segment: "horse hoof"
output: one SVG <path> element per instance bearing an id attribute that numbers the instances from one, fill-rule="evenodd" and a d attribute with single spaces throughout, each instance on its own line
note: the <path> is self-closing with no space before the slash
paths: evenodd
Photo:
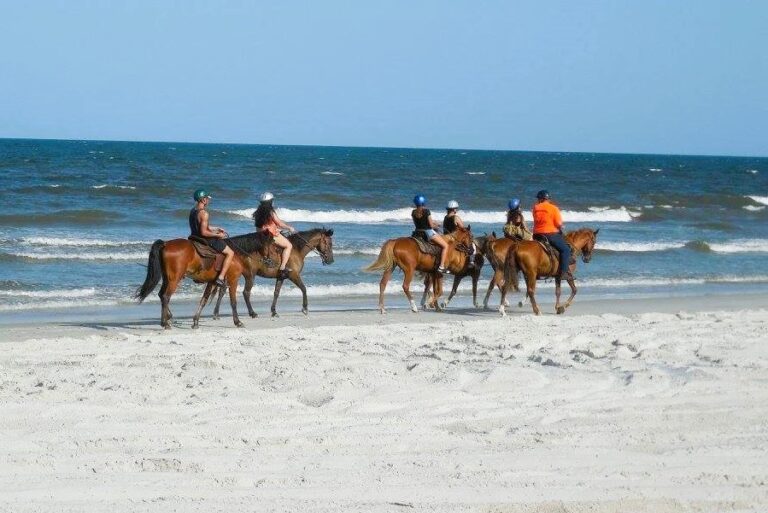
<path id="1" fill-rule="evenodd" d="M 244 324 L 240 321 L 236 321 L 238 322 L 235 322 L 235 326 L 238 328 L 244 328 Z"/>
<path id="2" fill-rule="evenodd" d="M 380 310 L 380 314 L 382 315 L 386 314 L 386 309 L 382 308 L 378 309 Z"/>
<path id="3" fill-rule="evenodd" d="M 523 302 L 521 301 L 519 302 L 518 303 L 518 307 L 521 308 L 523 307 Z"/>
<path id="4" fill-rule="evenodd" d="M 199 328 L 199 324 L 196 322 L 194 322 L 191 327 L 193 329 L 197 329 Z"/>
<path id="5" fill-rule="evenodd" d="M 212 318 L 212 320 L 219 320 L 220 318 L 220 316 L 218 315 L 213 315 Z"/>
<path id="6" fill-rule="evenodd" d="M 500 306 L 498 310 L 502 317 L 506 317 L 506 313 L 505 308 L 504 306 Z"/>
<path id="7" fill-rule="evenodd" d="M 559 314 L 563 314 L 565 311 L 565 307 L 561 306 L 556 308 L 556 313 Z"/>
<path id="8" fill-rule="evenodd" d="M 271 315 L 272 318 L 278 318 L 279 316 L 277 312 L 272 312 Z"/>
<path id="9" fill-rule="evenodd" d="M 251 318 L 257 318 L 258 316 L 259 315 L 255 312 L 253 312 L 249 314 Z"/>
<path id="10" fill-rule="evenodd" d="M 445 309 L 448 305 L 448 303 L 446 302 L 444 302 L 440 304 L 440 309 Z"/>

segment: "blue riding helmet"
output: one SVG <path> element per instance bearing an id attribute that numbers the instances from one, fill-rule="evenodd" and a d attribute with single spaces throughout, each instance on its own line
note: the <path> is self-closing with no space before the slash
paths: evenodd
<path id="1" fill-rule="evenodd" d="M 194 201 L 199 201 L 206 197 L 210 198 L 212 196 L 203 189 L 199 189 L 194 192 L 193 197 Z"/>
<path id="2" fill-rule="evenodd" d="M 515 210 L 519 209 L 520 205 L 520 201 L 518 198 L 514 198 L 509 201 L 508 206 L 509 210 Z"/>
<path id="3" fill-rule="evenodd" d="M 414 197 L 413 201 L 414 205 L 418 207 L 423 206 L 426 204 L 426 197 L 420 194 L 418 194 Z"/>
<path id="4" fill-rule="evenodd" d="M 537 193 L 536 198 L 540 200 L 546 200 L 550 199 L 550 195 L 548 191 L 546 190 L 541 190 Z"/>

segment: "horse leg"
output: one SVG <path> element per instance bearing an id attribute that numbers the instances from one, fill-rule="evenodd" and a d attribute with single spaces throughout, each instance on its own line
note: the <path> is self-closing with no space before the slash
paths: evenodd
<path id="1" fill-rule="evenodd" d="M 556 276 L 555 279 L 555 291 L 556 299 L 555 310 L 557 314 L 561 314 L 565 312 L 565 308 L 560 306 L 561 288 L 561 276 Z"/>
<path id="2" fill-rule="evenodd" d="M 215 284 L 213 283 L 207 283 L 203 294 L 199 302 L 198 307 L 193 317 L 192 329 L 197 329 L 199 326 L 199 320 L 201 313 L 211 294 L 214 288 Z"/>
<path id="3" fill-rule="evenodd" d="M 423 309 L 426 309 L 427 303 L 427 299 L 429 292 L 430 287 L 432 283 L 431 282 L 431 275 L 426 274 L 424 280 L 424 290 L 420 304 Z"/>
<path id="4" fill-rule="evenodd" d="M 409 302 L 411 310 L 415 313 L 418 312 L 418 308 L 414 300 L 410 291 L 410 284 L 412 280 L 414 272 L 412 269 L 406 268 L 404 271 L 404 278 L 402 287 L 405 294 Z"/>
<path id="5" fill-rule="evenodd" d="M 476 269 L 471 273 L 473 305 L 475 308 L 479 308 L 479 305 L 477 301 L 477 289 L 480 273 L 480 267 L 476 265 Z"/>
<path id="6" fill-rule="evenodd" d="M 306 291 L 306 287 L 301 277 L 297 275 L 295 279 L 290 278 L 293 283 L 301 290 L 302 294 L 302 312 L 304 315 L 308 315 L 308 300 Z"/>
<path id="7" fill-rule="evenodd" d="M 453 281 L 452 288 L 446 301 L 442 304 L 442 308 L 446 308 L 449 304 L 453 297 L 456 295 L 458 287 L 461 281 L 465 275 L 455 275 Z M 473 302 L 475 297 L 476 284 L 473 280 Z M 441 294 L 442 292 L 442 286 L 441 288 Z"/>
<path id="8" fill-rule="evenodd" d="M 250 277 L 246 276 L 244 289 L 243 291 L 243 295 L 250 317 L 255 318 L 259 316 L 254 310 L 251 303 L 251 292 L 254 282 L 253 276 Z"/>
<path id="9" fill-rule="evenodd" d="M 244 327 L 243 323 L 240 321 L 237 310 L 237 288 L 239 276 L 232 275 L 228 280 L 228 287 L 230 298 L 230 302 L 232 311 L 233 319 L 235 326 L 240 327 Z"/>
<path id="10" fill-rule="evenodd" d="M 386 313 L 384 305 L 384 296 L 387 284 L 392 275 L 394 268 L 390 268 L 384 272 L 380 281 L 379 307 L 380 313 L 382 314 Z"/>
<path id="11" fill-rule="evenodd" d="M 225 293 L 225 287 L 217 287 L 218 295 L 217 301 L 213 313 L 213 319 L 217 321 L 220 317 L 219 310 L 220 312 L 220 307 L 223 297 Z"/>
<path id="12" fill-rule="evenodd" d="M 536 315 L 540 315 L 540 310 L 536 302 L 535 298 L 536 276 L 536 269 L 524 272 L 526 281 L 527 291 L 527 295 L 530 299 L 533 311 Z"/>
<path id="13" fill-rule="evenodd" d="M 485 296 L 483 303 L 483 307 L 486 311 L 490 309 L 488 305 L 490 296 L 496 284 L 495 279 L 495 270 L 491 277 L 488 289 Z"/>
<path id="14" fill-rule="evenodd" d="M 574 298 L 577 293 L 577 288 L 572 274 L 567 280 L 567 281 L 571 289 L 571 293 L 569 297 L 564 306 L 564 310 L 568 308 L 571 304 Z"/>
<path id="15" fill-rule="evenodd" d="M 170 299 L 177 287 L 180 279 L 175 276 L 170 276 L 167 283 L 161 289 L 161 326 L 165 329 L 170 329 L 172 326 L 170 320 L 170 311 L 169 307 Z"/>
<path id="16" fill-rule="evenodd" d="M 434 279 L 434 293 L 435 295 L 433 300 L 436 311 L 442 311 L 445 306 L 440 303 L 439 299 L 442 295 L 443 291 L 443 276 L 436 275 Z"/>
<path id="17" fill-rule="evenodd" d="M 273 296 L 273 301 L 271 307 L 271 317 L 279 317 L 276 311 L 276 305 L 284 280 L 276 279 L 275 286 Z"/>

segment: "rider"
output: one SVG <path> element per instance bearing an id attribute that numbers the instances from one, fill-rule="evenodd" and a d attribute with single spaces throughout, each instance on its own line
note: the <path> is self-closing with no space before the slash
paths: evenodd
<path id="1" fill-rule="evenodd" d="M 212 198 L 204 189 L 199 189 L 194 192 L 193 198 L 196 202 L 195 207 L 190 210 L 189 217 L 189 223 L 191 236 L 195 236 L 206 240 L 211 247 L 216 251 L 224 254 L 225 258 L 220 273 L 215 281 L 216 285 L 223 287 L 225 286 L 224 278 L 233 258 L 234 254 L 233 250 L 222 240 L 228 238 L 227 232 L 221 228 L 215 227 L 209 225 L 209 213 L 205 210 Z"/>
<path id="2" fill-rule="evenodd" d="M 459 204 L 456 200 L 452 200 L 447 203 L 446 210 L 446 215 L 443 221 L 443 234 L 449 234 L 456 231 L 457 227 L 466 228 L 462 220 L 458 215 Z"/>
<path id="3" fill-rule="evenodd" d="M 526 225 L 520 206 L 520 199 L 514 198 L 508 202 L 507 222 L 503 229 L 505 237 L 520 240 L 533 240 L 533 235 Z"/>
<path id="4" fill-rule="evenodd" d="M 286 268 L 292 249 L 292 244 L 285 236 L 280 233 L 280 229 L 285 229 L 291 231 L 295 231 L 293 227 L 285 223 L 278 217 L 273 205 L 274 194 L 265 191 L 260 197 L 260 202 L 259 206 L 253 215 L 254 223 L 258 230 L 270 236 L 276 245 L 282 248 L 282 252 L 281 263 L 279 269 L 279 278 L 284 279 L 288 277 L 290 270 Z"/>
<path id="5" fill-rule="evenodd" d="M 571 254 L 571 250 L 563 235 L 564 231 L 564 226 L 559 208 L 550 201 L 550 196 L 547 190 L 542 190 L 537 193 L 537 204 L 533 207 L 534 229 L 533 231 L 536 236 L 544 238 L 560 252 L 560 276 L 567 280 L 570 276 L 569 266 Z"/>
<path id="6" fill-rule="evenodd" d="M 423 232 L 427 240 L 436 244 L 441 247 L 440 265 L 437 270 L 441 273 L 451 273 L 446 268 L 446 261 L 448 244 L 443 237 L 435 231 L 440 227 L 432 218 L 430 210 L 425 207 L 426 203 L 426 199 L 423 195 L 419 194 L 414 197 L 413 202 L 416 208 L 413 209 L 411 214 L 415 227 L 416 231 Z"/>

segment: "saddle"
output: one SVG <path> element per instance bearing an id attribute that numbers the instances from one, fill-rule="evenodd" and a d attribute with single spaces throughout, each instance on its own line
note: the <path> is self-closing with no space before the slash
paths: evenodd
<path id="1" fill-rule="evenodd" d="M 198 254 L 202 260 L 203 264 L 203 270 L 209 270 L 212 266 L 216 272 L 220 272 L 222 268 L 225 255 L 212 248 L 206 239 L 192 235 L 187 238 L 193 245 Z"/>
<path id="2" fill-rule="evenodd" d="M 430 242 L 425 239 L 425 234 L 422 232 L 417 230 L 412 233 L 411 237 L 417 244 L 421 252 L 430 255 L 435 256 L 439 256 L 442 250 L 440 246 Z"/>
<path id="3" fill-rule="evenodd" d="M 551 265 L 549 275 L 554 276 L 558 274 L 559 266 L 559 251 L 551 245 L 546 237 L 535 234 L 533 236 L 533 240 L 538 243 L 547 254 L 550 260 Z M 571 246 L 571 258 L 568 265 L 572 265 L 576 262 L 575 253 Z"/>

